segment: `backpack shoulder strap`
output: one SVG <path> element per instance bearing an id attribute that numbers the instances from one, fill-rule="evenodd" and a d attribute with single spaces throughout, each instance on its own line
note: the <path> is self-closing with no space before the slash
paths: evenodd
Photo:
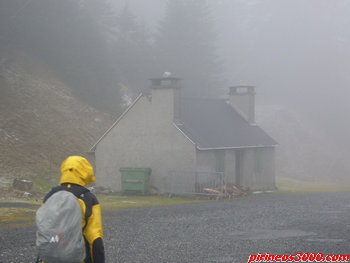
<path id="1" fill-rule="evenodd" d="M 69 191 L 74 194 L 77 198 L 81 199 L 84 198 L 84 194 L 91 191 L 88 190 L 88 189 L 82 186 L 79 186 L 75 185 L 70 188 L 67 188 L 66 186 L 66 190 Z"/>
<path id="2" fill-rule="evenodd" d="M 65 188 L 63 189 L 70 192 L 73 194 L 79 199 L 83 200 L 83 201 L 85 204 L 85 221 L 87 225 L 88 219 L 92 213 L 92 206 L 88 200 L 88 198 L 87 198 L 90 192 L 91 191 L 84 187 L 83 186 L 77 185 L 72 184 L 70 188 L 66 187 L 68 186 L 64 184 L 65 185 L 61 185 Z"/>

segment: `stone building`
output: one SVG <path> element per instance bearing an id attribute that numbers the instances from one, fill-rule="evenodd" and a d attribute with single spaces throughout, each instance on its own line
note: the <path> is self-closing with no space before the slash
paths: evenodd
<path id="1" fill-rule="evenodd" d="M 92 147 L 90 151 L 94 154 L 96 170 L 97 185 L 110 188 L 115 191 L 121 191 L 121 176 L 120 167 L 152 168 L 151 185 L 163 193 L 170 192 L 173 187 L 174 178 L 184 182 L 175 186 L 181 192 L 194 192 L 196 183 L 202 174 L 214 176 L 218 174 L 224 175 L 226 183 L 232 183 L 248 187 L 252 189 L 275 189 L 275 146 L 278 144 L 255 123 L 255 92 L 254 87 L 248 86 L 231 87 L 229 91 L 229 99 L 205 99 L 185 98 L 181 97 L 181 79 L 169 77 L 167 78 L 152 79 L 149 91 L 139 95 L 136 99 L 120 117 Z"/>

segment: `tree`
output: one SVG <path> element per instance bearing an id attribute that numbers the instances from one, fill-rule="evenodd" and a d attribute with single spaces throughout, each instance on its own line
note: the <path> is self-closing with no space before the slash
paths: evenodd
<path id="1" fill-rule="evenodd" d="M 157 65 L 156 66 L 159 75 L 166 71 L 170 71 L 174 76 L 184 78 L 185 89 L 182 91 L 189 96 L 202 97 L 216 97 L 220 95 L 219 90 L 222 83 L 220 75 L 221 69 L 221 65 L 216 55 L 215 41 L 217 36 L 214 30 L 208 7 L 206 1 L 200 0 L 172 0 L 167 2 L 166 12 L 165 17 L 159 25 L 159 31 L 155 39 Z"/>
<path id="2" fill-rule="evenodd" d="M 76 96 L 88 102 L 93 106 L 114 112 L 118 111 L 118 106 L 120 99 L 114 65 L 111 58 L 110 37 L 116 24 L 116 16 L 111 10 L 105 0 L 37 0 L 25 1 L 16 0 L 12 1 L 0 1 L 1 12 L 4 16 L 0 18 L 1 23 L 0 30 L 0 40 L 8 42 L 21 48 L 45 60 L 67 84 L 71 86 L 73 91 Z"/>
<path id="3" fill-rule="evenodd" d="M 113 57 L 115 61 L 116 67 L 118 74 L 119 85 L 121 89 L 125 88 L 135 94 L 140 92 L 145 85 L 145 80 L 152 77 L 148 66 L 152 64 L 152 49 L 149 38 L 149 35 L 145 26 L 140 24 L 129 9 L 128 5 L 126 4 L 118 16 L 117 21 L 115 40 L 113 49 L 114 53 Z"/>

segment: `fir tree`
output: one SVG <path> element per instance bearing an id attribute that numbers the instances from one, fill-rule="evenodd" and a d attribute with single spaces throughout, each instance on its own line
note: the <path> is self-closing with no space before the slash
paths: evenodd
<path id="1" fill-rule="evenodd" d="M 145 80 L 151 77 L 149 66 L 152 60 L 152 50 L 147 29 L 137 21 L 136 17 L 130 12 L 128 5 L 125 6 L 117 18 L 116 39 L 114 46 L 114 57 L 118 74 L 119 84 L 120 88 L 128 89 L 132 93 L 138 93 L 145 85 Z"/>
<path id="2" fill-rule="evenodd" d="M 220 95 L 219 90 L 222 83 L 220 76 L 221 67 L 216 54 L 215 41 L 217 37 L 206 1 L 200 0 L 172 0 L 167 2 L 166 12 L 165 17 L 159 26 L 159 32 L 156 38 L 157 64 L 160 75 L 163 71 L 170 71 L 174 76 L 184 78 L 185 89 L 182 91 L 189 96 L 202 97 L 215 97 Z"/>

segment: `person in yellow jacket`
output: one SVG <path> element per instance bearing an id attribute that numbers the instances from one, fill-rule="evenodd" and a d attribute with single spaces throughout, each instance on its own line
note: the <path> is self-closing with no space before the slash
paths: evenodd
<path id="1" fill-rule="evenodd" d="M 105 257 L 103 239 L 103 233 L 101 212 L 101 208 L 95 195 L 88 190 L 85 186 L 93 183 L 95 179 L 93 168 L 89 161 L 83 157 L 79 156 L 71 156 L 62 162 L 61 167 L 61 172 L 60 185 L 51 189 L 51 191 L 44 197 L 44 202 L 52 195 L 57 192 L 63 190 L 69 191 L 74 194 L 84 192 L 79 196 L 77 196 L 82 212 L 82 223 L 83 235 L 85 240 L 86 250 L 86 256 L 84 263 L 105 263 Z"/>

